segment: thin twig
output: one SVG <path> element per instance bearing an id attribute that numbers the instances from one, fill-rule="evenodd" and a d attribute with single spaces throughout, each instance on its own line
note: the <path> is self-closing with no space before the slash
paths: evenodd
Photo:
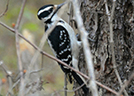
<path id="1" fill-rule="evenodd" d="M 2 22 L 0 22 L 0 26 L 1 25 L 12 32 L 16 33 L 14 32 L 15 30 L 4 23 Z"/>
<path id="2" fill-rule="evenodd" d="M 112 57 L 113 67 L 115 71 L 115 73 L 118 79 L 120 86 L 122 87 L 123 82 L 122 84 L 122 82 L 119 74 L 116 66 L 117 66 L 116 63 L 115 59 L 114 46 L 113 33 L 113 25 L 112 20 L 113 22 L 113 17 L 115 9 L 115 4 L 116 0 L 113 0 L 113 4 L 111 14 L 110 14 L 107 3 L 107 0 L 104 0 L 105 4 L 106 13 L 108 16 L 108 21 L 110 29 L 110 44 L 112 53 Z M 127 96 L 128 96 L 128 94 L 126 90 L 124 88 L 124 94 Z"/>
<path id="3" fill-rule="evenodd" d="M 80 31 L 82 43 L 83 44 L 83 48 L 85 55 L 85 57 L 88 69 L 90 80 L 90 84 L 89 84 L 91 91 L 93 95 L 94 96 L 98 96 L 98 92 L 96 83 L 95 82 L 95 78 L 94 69 L 93 65 L 91 52 L 89 47 L 88 38 L 87 40 L 88 36 L 88 35 L 84 27 L 82 18 L 81 17 L 80 10 L 78 5 L 78 1 L 77 0 L 73 0 L 73 5 L 75 10 L 74 13 L 75 11 L 75 16 L 78 26 L 79 31 Z"/>
<path id="4" fill-rule="evenodd" d="M 10 0 L 7 0 L 6 8 L 4 12 L 0 14 L 0 17 L 4 16 L 6 13 L 8 9 L 9 1 Z"/>
<path id="5" fill-rule="evenodd" d="M 123 84 L 120 90 L 118 95 L 116 96 L 121 96 L 122 93 L 126 86 L 127 87 L 131 81 L 134 77 L 134 72 L 132 72 L 131 76 L 130 76 L 128 81 L 126 81 L 124 85 Z"/>
<path id="6" fill-rule="evenodd" d="M 26 5 L 26 0 L 23 0 L 22 2 L 22 6 L 18 17 L 17 22 L 15 26 L 15 29 L 14 29 L 16 33 L 15 35 L 16 43 L 16 49 L 18 61 L 18 65 L 21 76 L 20 74 L 21 77 L 20 86 L 19 94 L 17 95 L 22 96 L 24 96 L 24 92 L 25 91 L 21 90 L 22 86 L 24 86 L 23 74 L 22 69 L 22 64 L 20 54 L 20 50 L 19 41 L 19 37 L 18 32 L 19 34 L 18 30 L 20 25 L 21 19 L 22 21 L 22 16 L 24 11 L 25 3 Z"/>
<path id="7" fill-rule="evenodd" d="M 113 0 L 113 4 L 111 12 L 111 20 L 113 20 L 115 8 L 116 6 L 116 0 Z"/>
<path id="8" fill-rule="evenodd" d="M 116 95 L 118 95 L 118 93 L 114 90 L 108 87 L 97 81 L 96 80 L 96 84 L 97 84 L 103 88 Z"/>
<path id="9" fill-rule="evenodd" d="M 36 73 L 44 70 L 44 68 L 40 68 L 42 69 L 32 71 L 32 72 L 29 73 L 31 74 Z"/>
<path id="10" fill-rule="evenodd" d="M 7 76 L 11 76 L 12 72 L 7 70 L 3 65 L 3 61 L 0 61 L 0 65 L 6 74 Z"/>
<path id="11" fill-rule="evenodd" d="M 67 74 L 65 72 L 64 79 L 64 96 L 67 96 L 67 90 L 66 92 L 67 88 Z"/>
<path id="12" fill-rule="evenodd" d="M 64 90 L 66 89 L 57 91 L 60 92 L 64 92 L 64 91 L 72 93 L 70 92 L 74 92 L 78 90 L 84 86 L 86 84 L 84 83 L 80 86 L 79 86 L 76 88 L 72 90 Z M 90 80 L 85 81 L 88 82 Z"/>
<path id="13" fill-rule="evenodd" d="M 73 17 L 73 13 L 72 2 L 69 2 L 68 5 L 68 16 L 69 14 L 68 19 L 68 24 L 72 25 L 71 20 Z"/>
<path id="14" fill-rule="evenodd" d="M 6 95 L 6 96 L 10 96 L 9 95 L 12 91 L 14 87 L 15 89 L 15 85 L 16 87 L 18 83 L 19 85 L 20 80 L 21 79 L 17 80 L 17 82 L 13 84 L 12 88 L 10 89 L 9 90 Z"/>
<path id="15" fill-rule="evenodd" d="M 23 0 L 22 2 L 22 6 L 17 20 L 15 27 L 15 29 L 18 29 L 20 25 L 20 23 L 22 19 L 23 14 L 25 5 L 26 5 L 26 1 L 28 0 Z"/>
<path id="16" fill-rule="evenodd" d="M 99 1 L 95 7 L 94 8 L 95 11 L 98 6 L 99 5 L 100 5 L 101 0 L 99 0 Z"/>
<path id="17" fill-rule="evenodd" d="M 0 65 L 5 72 L 7 76 L 8 82 L 9 84 L 8 93 L 12 95 L 13 93 L 14 92 L 10 89 L 12 89 L 12 76 L 11 78 L 12 72 L 8 71 L 3 65 L 3 61 L 0 61 Z M 10 91 L 10 90 L 11 90 L 11 91 Z"/>

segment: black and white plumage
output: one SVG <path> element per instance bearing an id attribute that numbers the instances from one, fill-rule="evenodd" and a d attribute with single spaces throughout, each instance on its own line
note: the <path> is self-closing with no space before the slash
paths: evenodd
<path id="1" fill-rule="evenodd" d="M 49 34 L 48 38 L 48 42 L 56 57 L 70 66 L 73 67 L 78 70 L 78 62 L 79 48 L 79 44 L 75 35 L 75 33 L 71 26 L 62 19 L 59 16 L 58 18 L 57 12 L 64 4 L 64 3 L 59 5 L 55 5 L 49 4 L 51 5 L 46 5 L 40 8 L 37 14 L 39 19 L 43 21 L 46 25 L 45 26 L 45 31 L 46 31 L 52 26 L 53 26 L 56 20 L 59 20 L 52 32 Z M 71 70 L 67 67 L 59 63 L 60 66 L 64 73 L 68 75 L 70 83 L 72 83 L 72 77 L 77 81 L 79 85 L 82 85 L 84 82 L 83 78 L 78 74 L 75 72 Z M 82 88 L 85 94 L 89 93 L 88 92 L 88 89 L 85 84 Z"/>

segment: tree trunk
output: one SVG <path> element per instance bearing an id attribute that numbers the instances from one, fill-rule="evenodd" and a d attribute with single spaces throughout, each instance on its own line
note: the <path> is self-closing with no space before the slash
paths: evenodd
<path id="1" fill-rule="evenodd" d="M 120 84 L 117 77 L 115 73 L 115 70 L 113 66 L 112 58 L 112 54 L 110 42 L 110 29 L 108 21 L 108 17 L 106 14 L 105 4 L 104 0 L 79 0 L 80 9 L 83 20 L 84 25 L 89 35 L 88 41 L 89 40 L 90 47 L 93 57 L 94 69 L 95 67 L 96 80 L 118 92 L 121 88 Z M 114 49 L 115 55 L 116 67 L 119 73 L 119 77 L 120 77 L 123 85 L 125 81 L 129 79 L 131 74 L 132 74 L 134 67 L 134 1 L 132 0 L 118 0 L 115 2 L 116 4 L 113 20 L 112 22 L 113 24 L 113 29 Z M 82 49 L 81 50 L 79 60 L 79 65 L 80 71 L 86 74 L 88 73 L 87 71 L 86 64 L 84 60 L 84 55 Z M 134 80 L 132 80 L 129 85 L 129 86 L 126 87 L 127 94 L 130 96 L 134 96 Z M 114 94 L 98 86 L 99 92 L 99 96 L 114 96 Z M 110 12 L 111 12 L 113 4 L 112 0 L 107 0 L 108 8 Z M 76 91 L 76 96 L 83 96 L 81 91 L 77 90 L 79 91 Z"/>

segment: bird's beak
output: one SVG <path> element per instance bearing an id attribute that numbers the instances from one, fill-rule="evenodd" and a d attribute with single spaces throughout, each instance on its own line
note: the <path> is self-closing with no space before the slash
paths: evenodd
<path id="1" fill-rule="evenodd" d="M 57 8 L 58 9 L 59 9 L 65 4 L 67 3 L 65 2 L 63 3 L 58 5 Z"/>
<path id="2" fill-rule="evenodd" d="M 64 3 L 54 6 L 55 11 L 54 12 L 52 16 L 51 16 L 52 18 L 55 14 L 55 12 L 56 14 L 58 10 L 65 4 L 67 3 L 65 1 Z"/>
<path id="3" fill-rule="evenodd" d="M 65 4 L 67 3 L 65 1 L 64 3 L 57 5 L 56 12 Z"/>

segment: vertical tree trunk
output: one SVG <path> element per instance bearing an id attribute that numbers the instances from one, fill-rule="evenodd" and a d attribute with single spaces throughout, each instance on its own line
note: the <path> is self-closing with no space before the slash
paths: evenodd
<path id="1" fill-rule="evenodd" d="M 110 43 L 110 31 L 108 21 L 108 17 L 106 14 L 105 8 L 105 4 L 104 0 L 79 0 L 80 9 L 82 18 L 83 18 L 83 22 L 86 29 L 89 34 L 89 42 L 91 51 L 93 56 L 93 60 L 96 76 L 96 80 L 109 87 L 117 91 L 119 91 L 121 87 L 118 80 L 113 67 L 112 57 L 112 53 Z M 115 55 L 116 67 L 119 73 L 119 75 L 123 83 L 123 85 L 126 80 L 128 80 L 133 71 L 134 67 L 134 1 L 132 0 L 117 0 L 116 3 L 115 11 L 113 19 L 113 28 L 114 34 L 113 32 L 114 38 L 114 49 Z M 82 49 L 81 50 L 81 51 L 79 59 L 79 65 L 80 71 L 81 71 L 86 74 L 88 73 L 84 59 L 84 55 Z M 133 96 L 134 94 L 134 79 L 126 89 L 127 92 L 129 96 Z M 98 86 L 100 96 L 113 96 L 115 95 L 102 88 Z M 112 0 L 107 0 L 109 10 L 111 12 L 113 4 Z M 80 90 L 76 91 L 76 96 L 83 96 Z"/>

